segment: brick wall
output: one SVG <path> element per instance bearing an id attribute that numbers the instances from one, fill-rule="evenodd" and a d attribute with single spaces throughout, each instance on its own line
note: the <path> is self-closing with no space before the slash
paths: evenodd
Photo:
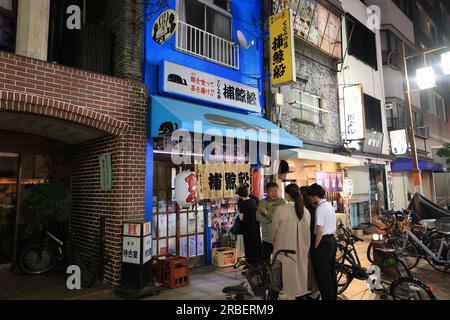
<path id="1" fill-rule="evenodd" d="M 121 225 L 124 220 L 141 220 L 144 216 L 145 182 L 145 161 L 147 106 L 147 89 L 140 83 L 102 75 L 22 57 L 0 51 L 0 111 L 22 112 L 37 114 L 46 107 L 44 115 L 67 120 L 63 111 L 71 112 L 75 110 L 81 117 L 75 118 L 80 123 L 101 130 L 101 123 L 93 120 L 103 119 L 109 123 L 115 122 L 124 124 L 116 135 L 102 128 L 105 136 L 72 147 L 72 164 L 71 229 L 77 234 L 75 242 L 87 246 L 96 248 L 98 243 L 99 223 L 101 215 L 106 217 L 106 253 L 105 280 L 115 285 L 120 284 L 121 238 Z M 100 191 L 98 155 L 111 151 L 113 171 L 112 190 Z"/>

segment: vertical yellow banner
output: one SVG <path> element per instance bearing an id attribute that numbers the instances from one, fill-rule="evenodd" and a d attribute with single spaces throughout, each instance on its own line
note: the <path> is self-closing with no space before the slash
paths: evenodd
<path id="1" fill-rule="evenodd" d="M 295 58 L 293 27 L 293 19 L 291 9 L 287 9 L 270 17 L 270 45 L 272 85 L 281 85 L 296 81 Z"/>

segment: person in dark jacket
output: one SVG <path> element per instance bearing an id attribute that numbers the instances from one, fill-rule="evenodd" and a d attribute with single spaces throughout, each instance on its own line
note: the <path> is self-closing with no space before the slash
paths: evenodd
<path id="1" fill-rule="evenodd" d="M 255 200 L 249 197 L 249 193 L 248 188 L 244 186 L 240 186 L 237 190 L 237 194 L 239 197 L 238 207 L 239 213 L 239 217 L 242 222 L 243 236 L 244 242 L 245 256 L 246 260 L 249 264 L 254 265 L 258 263 L 261 255 L 261 242 L 260 227 L 259 223 L 256 219 L 257 204 Z"/>

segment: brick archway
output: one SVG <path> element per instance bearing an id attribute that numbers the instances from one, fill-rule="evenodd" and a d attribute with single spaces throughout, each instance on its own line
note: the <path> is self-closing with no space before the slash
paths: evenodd
<path id="1" fill-rule="evenodd" d="M 71 122 L 88 127 L 113 135 L 118 135 L 129 130 L 130 126 L 126 123 L 104 114 L 97 112 L 93 109 L 75 105 L 65 101 L 42 96 L 25 93 L 4 90 L 0 90 L 0 112 L 5 111 L 32 114 Z"/>

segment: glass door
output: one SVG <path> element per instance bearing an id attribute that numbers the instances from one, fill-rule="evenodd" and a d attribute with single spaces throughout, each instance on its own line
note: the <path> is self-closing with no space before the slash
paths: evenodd
<path id="1" fill-rule="evenodd" d="M 19 171 L 19 154 L 15 153 L 10 153 L 0 152 L 0 265 L 11 264 L 13 257 L 16 223 L 17 203 L 17 190 Z"/>

